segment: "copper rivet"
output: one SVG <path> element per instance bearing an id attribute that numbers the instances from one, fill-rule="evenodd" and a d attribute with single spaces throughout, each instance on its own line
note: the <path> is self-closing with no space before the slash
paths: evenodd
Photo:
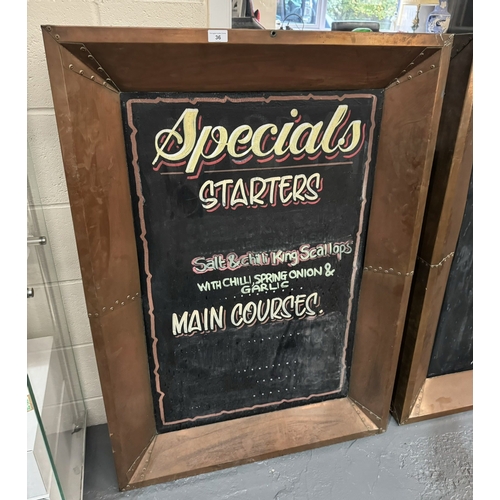
<path id="1" fill-rule="evenodd" d="M 111 312 L 113 309 L 114 311 L 114 307 L 110 307 Z"/>
<path id="2" fill-rule="evenodd" d="M 59 40 L 60 38 L 60 36 L 56 34 L 55 37 L 56 40 Z"/>
<path id="3" fill-rule="evenodd" d="M 429 68 L 433 69 L 437 66 L 433 65 L 430 65 L 432 66 Z"/>
<path id="4" fill-rule="evenodd" d="M 106 309 L 106 307 L 103 307 L 102 310 L 105 311 Z"/>
<path id="5" fill-rule="evenodd" d="M 135 300 L 135 297 L 132 297 L 132 300 Z"/>
<path id="6" fill-rule="evenodd" d="M 121 302 L 122 307 L 125 303 L 123 302 Z"/>
<path id="7" fill-rule="evenodd" d="M 137 292 L 136 295 L 137 296 L 140 294 Z"/>
<path id="8" fill-rule="evenodd" d="M 413 79 L 412 78 L 411 74 L 410 76 L 409 74 L 407 78 L 409 79 L 407 80 L 409 80 Z"/>
<path id="9" fill-rule="evenodd" d="M 92 81 L 93 79 L 94 81 L 95 77 L 93 75 L 90 77 Z"/>
<path id="10" fill-rule="evenodd" d="M 130 295 L 127 295 L 127 299 L 130 299 Z"/>
<path id="11" fill-rule="evenodd" d="M 119 302 L 119 300 L 116 300 L 115 303 L 118 304 Z"/>
<path id="12" fill-rule="evenodd" d="M 69 68 L 72 69 L 74 67 L 73 64 L 69 64 Z"/>
<path id="13" fill-rule="evenodd" d="M 377 272 L 377 269 L 372 270 L 375 272 Z"/>
<path id="14" fill-rule="evenodd" d="M 388 273 L 388 270 L 383 271 L 386 273 Z"/>
<path id="15" fill-rule="evenodd" d="M 83 69 L 82 71 L 81 69 L 79 72 L 80 75 L 83 75 L 84 73 Z"/>
<path id="16" fill-rule="evenodd" d="M 422 69 L 421 71 L 420 69 L 417 74 L 420 75 L 423 73 Z"/>
<path id="17" fill-rule="evenodd" d="M 381 270 L 384 268 L 380 267 L 378 268 Z"/>
<path id="18" fill-rule="evenodd" d="M 390 271 L 393 271 L 393 268 L 389 268 Z"/>

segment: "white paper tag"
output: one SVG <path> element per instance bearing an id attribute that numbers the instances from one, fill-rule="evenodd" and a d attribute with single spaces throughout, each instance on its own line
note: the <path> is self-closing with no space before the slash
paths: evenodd
<path id="1" fill-rule="evenodd" d="M 228 31 L 226 30 L 208 30 L 208 41 L 211 42 L 227 42 L 228 40 Z"/>

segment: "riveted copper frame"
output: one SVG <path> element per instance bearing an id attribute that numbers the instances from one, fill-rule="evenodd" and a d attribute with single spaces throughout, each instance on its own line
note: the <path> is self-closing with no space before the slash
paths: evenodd
<path id="1" fill-rule="evenodd" d="M 471 34 L 455 35 L 438 135 L 434 164 L 410 299 L 408 307 L 408 314 L 404 332 L 392 406 L 393 414 L 400 424 L 404 424 L 472 409 L 473 401 L 473 370 L 428 378 L 427 374 L 453 256 L 457 243 L 466 203 L 468 187 L 472 171 L 472 139 L 473 75 L 472 63 L 473 47 Z"/>
<path id="2" fill-rule="evenodd" d="M 87 305 L 120 489 L 129 489 L 382 432 L 387 427 L 393 385 L 422 222 L 453 36 L 426 35 L 229 30 L 227 43 L 209 43 L 206 29 L 166 29 L 42 26 L 43 35 Z M 119 97 L 119 91 L 265 91 L 369 89 L 386 88 L 357 319 L 349 394 L 346 398 L 158 435 L 155 431 L 141 305 L 133 298 L 140 288 Z"/>

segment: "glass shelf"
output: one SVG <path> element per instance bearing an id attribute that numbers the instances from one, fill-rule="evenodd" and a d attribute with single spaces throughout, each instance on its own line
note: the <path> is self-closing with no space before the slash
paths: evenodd
<path id="1" fill-rule="evenodd" d="M 27 273 L 28 280 L 27 331 L 27 408 L 28 462 L 27 479 L 29 500 L 81 500 L 83 489 L 86 411 L 74 356 L 52 253 L 30 153 L 28 145 L 28 166 L 27 241 L 28 246 Z"/>

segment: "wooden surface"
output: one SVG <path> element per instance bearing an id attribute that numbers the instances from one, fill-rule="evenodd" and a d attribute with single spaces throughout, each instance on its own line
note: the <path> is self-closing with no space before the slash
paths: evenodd
<path id="1" fill-rule="evenodd" d="M 131 481 L 130 488 L 135 488 L 233 466 L 331 444 L 345 440 L 346 436 L 356 439 L 376 433 L 381 430 L 362 414 L 356 406 L 348 397 L 285 410 L 187 429 L 171 433 L 159 434 L 149 448 Z"/>
<path id="2" fill-rule="evenodd" d="M 410 77 L 386 90 L 372 200 L 365 258 L 365 268 L 362 282 L 351 375 L 350 396 L 380 419 L 380 425 L 387 425 L 389 409 L 385 402 L 391 398 L 398 358 L 398 350 L 393 347 L 400 345 L 423 216 L 442 101 L 442 95 L 448 67 L 449 47 L 411 70 Z"/>
<path id="3" fill-rule="evenodd" d="M 414 279 L 408 310 L 392 407 L 395 416 L 400 423 L 406 422 L 426 380 L 431 353 L 453 255 L 457 242 L 465 206 L 472 166 L 472 44 L 470 34 L 455 38 L 454 56 L 451 60 L 436 148 L 432 175 Z M 457 44 L 461 50 L 456 50 Z"/>
<path id="4" fill-rule="evenodd" d="M 119 485 L 125 486 L 129 481 L 135 462 L 149 444 L 155 433 L 144 329 L 139 293 L 139 276 L 130 202 L 130 194 L 118 95 L 66 68 L 75 59 L 51 37 L 44 32 L 45 44 L 57 121 L 87 308 L 108 422 L 116 461 Z"/>
<path id="5" fill-rule="evenodd" d="M 410 423 L 469 410 L 471 410 L 473 405 L 473 370 L 445 375 L 426 379 L 421 389 L 415 405 L 414 406 L 406 423 Z"/>
<path id="6" fill-rule="evenodd" d="M 395 368 L 421 218 L 444 81 L 452 36 L 278 32 L 274 38 L 270 31 L 230 31 L 228 44 L 208 44 L 206 30 L 58 27 L 44 28 L 44 41 L 87 304 L 120 488 L 134 487 L 363 436 L 383 430 L 387 424 Z M 389 272 L 383 276 L 367 268 L 363 274 L 359 318 L 355 339 L 351 397 L 156 436 L 147 363 L 143 317 L 134 294 L 138 293 L 138 268 L 117 90 L 199 91 L 328 90 L 343 88 L 388 87 L 384 113 L 387 126 L 381 133 L 381 155 L 376 166 L 375 193 L 380 198 L 371 215 L 365 265 L 382 267 Z"/>
<path id="7" fill-rule="evenodd" d="M 229 30 L 227 43 L 207 43 L 207 31 L 203 29 L 187 29 L 71 27 L 51 26 L 51 34 L 59 37 L 60 43 L 84 63 L 93 67 L 86 51 L 81 49 L 83 43 L 95 59 L 107 72 L 121 91 L 177 91 L 181 92 L 200 91 L 256 91 L 336 90 L 385 88 L 412 63 L 416 64 L 426 59 L 450 42 L 451 38 L 427 34 L 413 35 L 403 34 L 320 32 L 301 31 Z"/>
<path id="8" fill-rule="evenodd" d="M 267 44 L 326 45 L 337 44 L 349 46 L 355 45 L 363 47 L 370 46 L 389 46 L 394 48 L 409 47 L 441 48 L 445 45 L 447 40 L 451 39 L 450 35 L 397 33 L 371 33 L 339 32 L 271 30 L 249 30 L 243 29 L 233 30 L 229 29 L 228 34 L 228 44 Z M 69 26 L 51 25 L 51 32 L 53 36 L 58 36 L 60 44 L 79 43 L 111 43 L 142 44 L 147 43 L 166 44 L 208 44 L 207 29 L 194 28 L 104 27 Z"/>

